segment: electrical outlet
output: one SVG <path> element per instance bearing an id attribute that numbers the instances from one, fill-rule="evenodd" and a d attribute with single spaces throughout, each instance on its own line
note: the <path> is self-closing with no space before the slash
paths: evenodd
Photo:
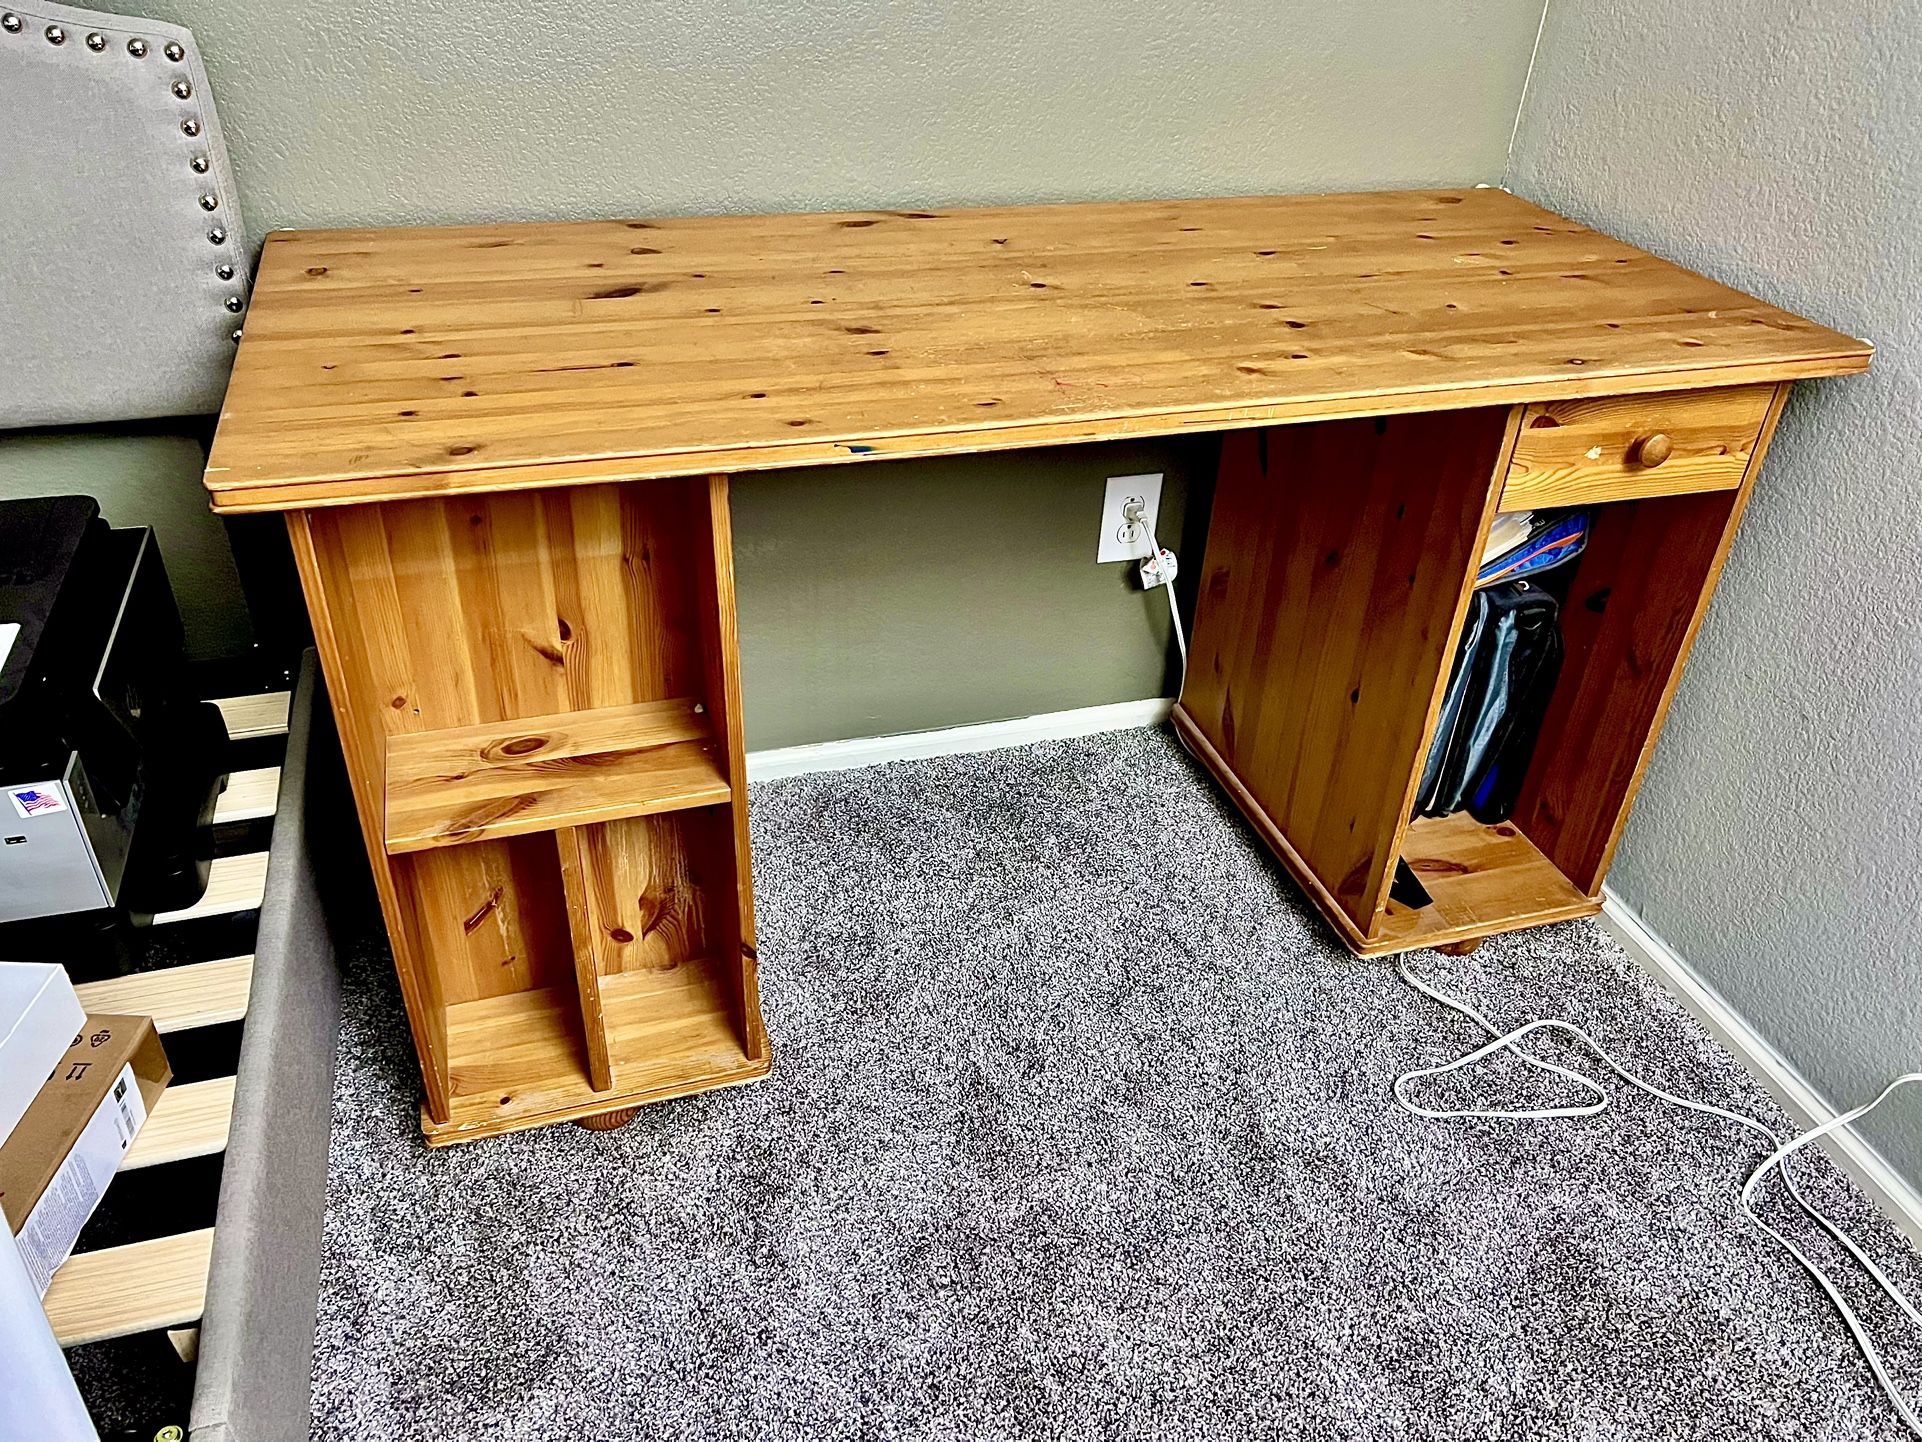
<path id="1" fill-rule="evenodd" d="M 1102 509 L 1097 562 L 1101 563 L 1136 560 L 1149 556 L 1151 549 L 1150 536 L 1158 522 L 1158 509 L 1163 479 L 1162 473 L 1108 477 Z M 1126 511 L 1131 503 L 1139 503 L 1146 526 L 1128 521 Z"/>

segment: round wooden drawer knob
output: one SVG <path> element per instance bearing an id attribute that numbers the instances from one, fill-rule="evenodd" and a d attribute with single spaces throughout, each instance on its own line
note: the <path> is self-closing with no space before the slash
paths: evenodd
<path id="1" fill-rule="evenodd" d="M 1637 441 L 1633 449 L 1633 458 L 1637 464 L 1645 468 L 1657 467 L 1669 458 L 1673 450 L 1672 440 L 1666 433 L 1656 432 Z"/>

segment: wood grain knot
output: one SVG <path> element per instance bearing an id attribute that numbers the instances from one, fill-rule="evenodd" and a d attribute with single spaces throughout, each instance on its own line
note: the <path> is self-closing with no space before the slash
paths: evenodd
<path id="1" fill-rule="evenodd" d="M 496 887 L 478 909 L 463 921 L 463 934 L 472 934 L 500 904 L 503 898 L 503 887 Z"/>

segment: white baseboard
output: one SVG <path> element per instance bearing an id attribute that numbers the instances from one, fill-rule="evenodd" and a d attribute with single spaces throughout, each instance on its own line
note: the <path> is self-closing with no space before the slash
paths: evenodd
<path id="1" fill-rule="evenodd" d="M 1839 1110 L 1799 1072 L 1622 899 L 1605 886 L 1601 921 L 1636 961 L 1678 999 L 1690 1013 L 1762 1083 L 1800 1126 L 1806 1128 L 1832 1121 Z M 1871 1197 L 1918 1251 L 1922 1251 L 1922 1196 L 1854 1128 L 1842 1128 L 1817 1144 Z"/>
<path id="2" fill-rule="evenodd" d="M 1170 697 L 1088 707 L 1007 720 L 928 731 L 834 741 L 751 752 L 746 757 L 750 782 L 809 773 L 859 768 L 893 761 L 980 752 L 1050 740 L 1162 724 L 1172 712 L 1174 701 Z"/>

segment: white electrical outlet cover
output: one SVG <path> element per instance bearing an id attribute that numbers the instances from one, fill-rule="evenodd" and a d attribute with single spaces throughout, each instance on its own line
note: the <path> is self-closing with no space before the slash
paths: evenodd
<path id="1" fill-rule="evenodd" d="M 1108 477 L 1102 510 L 1097 561 L 1101 563 L 1138 560 L 1149 555 L 1150 545 L 1147 533 L 1131 529 L 1125 515 L 1125 508 L 1130 500 L 1141 500 L 1149 532 L 1158 525 L 1158 510 L 1163 480 L 1163 473 Z"/>

